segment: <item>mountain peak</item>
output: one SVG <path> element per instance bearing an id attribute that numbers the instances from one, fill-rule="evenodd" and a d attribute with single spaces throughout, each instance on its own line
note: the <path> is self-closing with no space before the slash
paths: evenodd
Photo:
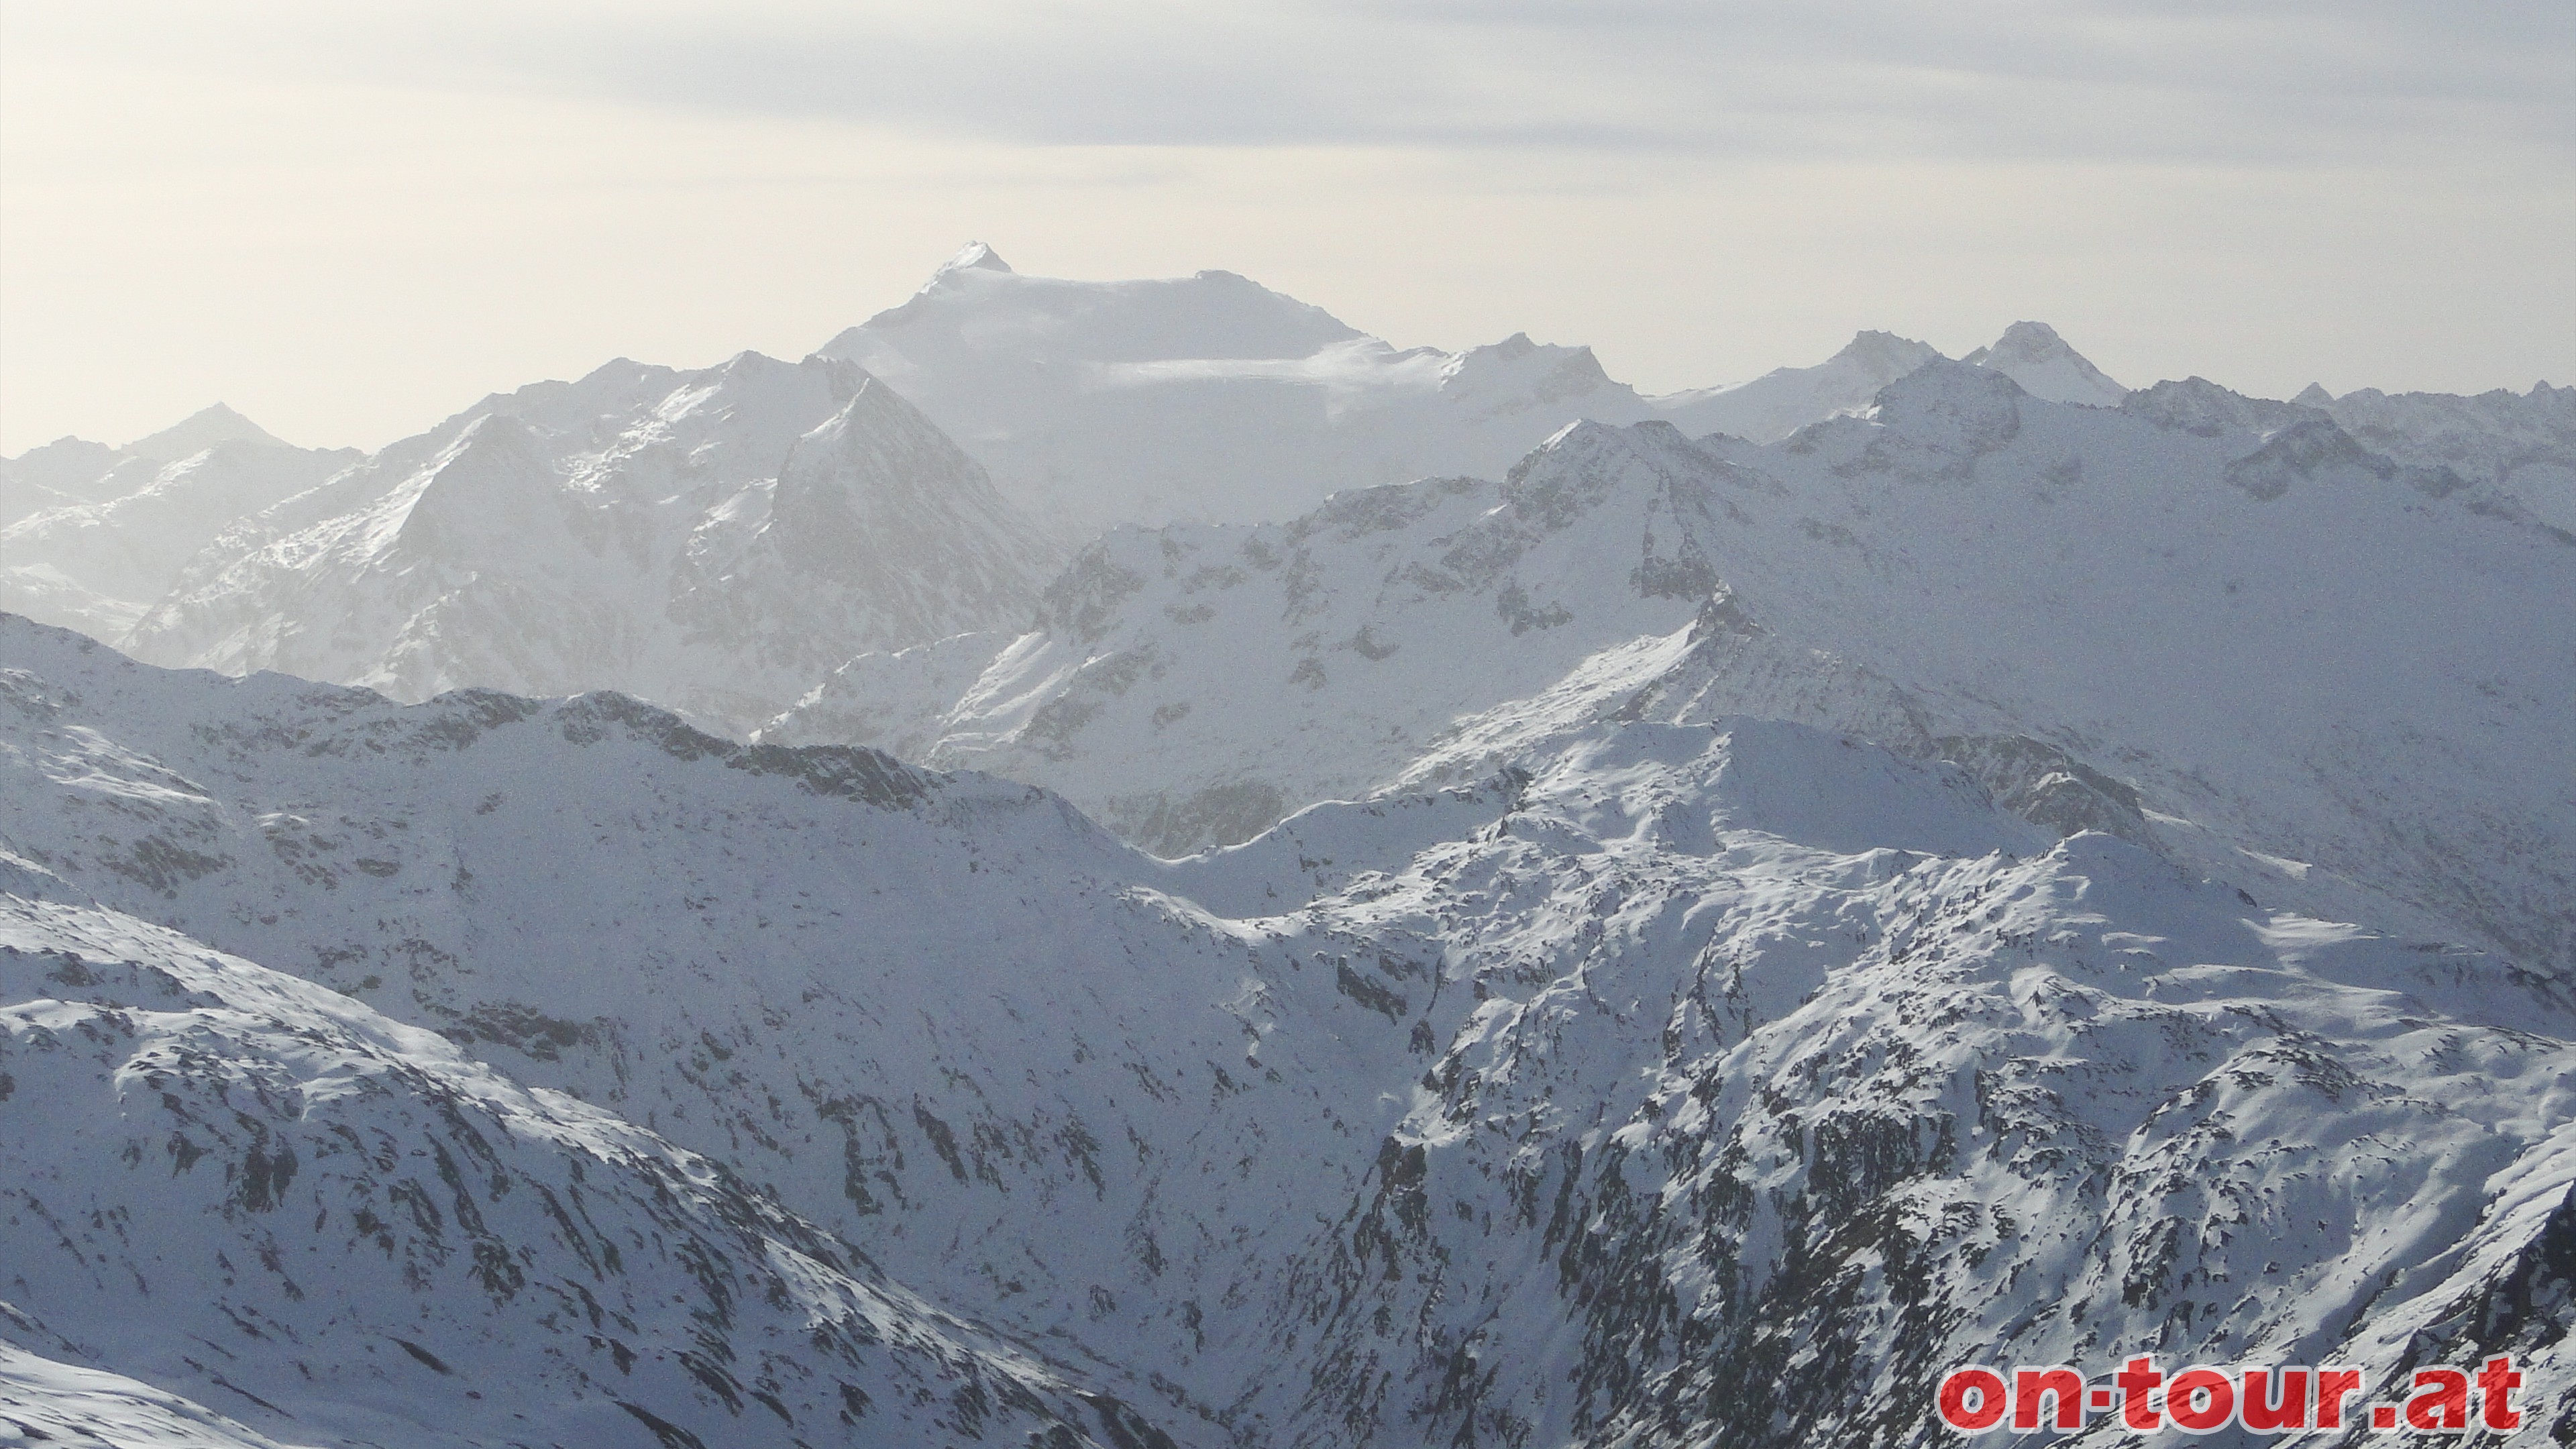
<path id="1" fill-rule="evenodd" d="M 2051 326 L 2043 322 L 2024 320 L 2011 324 L 1991 347 L 1985 350 L 1997 355 L 2022 355 L 2043 356 L 2073 350 Z"/>
<path id="2" fill-rule="evenodd" d="M 2115 381 L 2075 350 L 2048 324 L 2028 320 L 2012 323 L 1994 343 L 1971 352 L 1961 361 L 2008 374 L 2030 394 L 2051 401 L 2115 407 L 2130 390 Z"/>
<path id="3" fill-rule="evenodd" d="M 289 446 L 222 402 L 217 402 L 172 426 L 126 445 L 122 451 L 129 455 L 165 462 L 187 457 L 222 442 L 246 441 L 276 446 Z"/>
<path id="4" fill-rule="evenodd" d="M 984 270 L 1010 274 L 1014 271 L 986 242 L 970 241 L 936 271 L 933 280 L 951 273 L 966 270 Z"/>
<path id="5" fill-rule="evenodd" d="M 1940 357 L 1940 353 L 1930 345 L 1883 330 L 1864 329 L 1855 333 L 1851 341 L 1835 354 L 1834 359 L 1857 363 L 1890 381 Z"/>

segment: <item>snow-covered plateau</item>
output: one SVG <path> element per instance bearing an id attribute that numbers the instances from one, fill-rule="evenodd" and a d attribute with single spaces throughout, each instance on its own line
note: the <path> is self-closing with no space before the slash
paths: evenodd
<path id="1" fill-rule="evenodd" d="M 972 246 L 911 299 L 792 364 L 747 353 L 698 372 L 628 362 L 499 395 L 370 456 L 291 448 L 223 408 L 122 449 L 65 439 L 1 466 L 0 647 L 0 1445 L 924 1449 L 1706 1449 L 1947 1445 L 1934 1387 L 1961 1365 L 2358 1364 L 2383 1403 L 2421 1366 L 2516 1356 L 2527 1427 L 2459 1443 L 2576 1443 L 2576 390 L 2251 399 L 2197 378 L 2126 391 L 2038 322 L 1956 361 L 1889 333 L 1738 386 L 1645 398 L 1575 347 L 1402 351 L 1231 273 L 1113 284 L 1024 277 Z M 2134 1443 L 2108 1413 L 2080 1433 L 1997 1442 Z"/>

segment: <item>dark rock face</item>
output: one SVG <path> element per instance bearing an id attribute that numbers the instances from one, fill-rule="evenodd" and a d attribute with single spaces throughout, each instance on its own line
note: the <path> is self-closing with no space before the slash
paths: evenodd
<path id="1" fill-rule="evenodd" d="M 1943 736 L 1930 742 L 1930 754 L 1966 768 L 2001 807 L 2062 837 L 2092 830 L 2113 834 L 2144 846 L 2150 839 L 2138 792 L 2051 745 L 2021 736 Z"/>

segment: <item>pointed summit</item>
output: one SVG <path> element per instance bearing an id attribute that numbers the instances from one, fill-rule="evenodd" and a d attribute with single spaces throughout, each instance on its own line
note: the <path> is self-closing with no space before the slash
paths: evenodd
<path id="1" fill-rule="evenodd" d="M 2032 395 L 2046 400 L 2097 406 L 2117 406 L 2130 390 L 2112 379 L 2068 345 L 2052 327 L 2036 321 L 2016 321 L 1991 345 L 1972 352 L 1960 360 L 2007 374 Z"/>
<path id="2" fill-rule="evenodd" d="M 1852 363 L 1883 384 L 1895 380 L 1940 357 L 1941 353 L 1927 344 L 1886 331 L 1865 329 L 1858 332 L 1831 360 Z"/>
<path id="3" fill-rule="evenodd" d="M 222 442 L 246 441 L 277 446 L 289 446 L 225 404 L 217 402 L 170 427 L 133 442 L 120 451 L 130 456 L 165 462 L 186 458 Z"/>
<path id="4" fill-rule="evenodd" d="M 989 245 L 980 241 L 971 241 L 937 270 L 933 280 L 962 270 L 986 270 L 1009 274 L 1014 270 Z"/>

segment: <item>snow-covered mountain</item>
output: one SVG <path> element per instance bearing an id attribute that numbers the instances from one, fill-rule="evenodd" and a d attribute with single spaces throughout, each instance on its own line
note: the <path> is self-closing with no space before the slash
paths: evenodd
<path id="1" fill-rule="evenodd" d="M 34 512 L 0 528 L 0 606 L 110 640 L 121 639 L 176 579 L 182 567 L 234 523 L 315 485 L 361 458 L 355 450 L 301 449 L 261 437 L 226 438 L 165 463 L 144 450 L 158 439 L 207 431 L 204 414 L 124 450 L 127 457 L 95 480 L 102 491 L 131 488 L 100 501 L 68 503 Z"/>
<path id="2" fill-rule="evenodd" d="M 1008 1443 L 1057 1416 L 1101 1446 L 1513 1444 L 1923 1442 L 1936 1373 L 1961 1361 L 2358 1361 L 2393 1383 L 2411 1363 L 2518 1352 L 2542 1423 L 2576 1403 L 2561 1315 L 2576 1236 L 2576 1019 L 2565 982 L 2488 954 L 2283 911 L 2109 834 L 2060 834 L 1995 806 L 1971 773 L 1790 722 L 1592 722 L 1489 782 L 1416 797 L 1320 806 L 1239 848 L 1169 865 L 1129 852 L 1042 791 L 912 769 L 862 750 L 734 747 L 614 695 L 550 703 L 468 692 L 404 709 L 359 690 L 156 671 L 66 633 L 0 620 L 0 843 L 34 863 L 10 876 L 9 1112 L 12 1207 L 37 1199 L 61 1226 L 7 1240 L 12 1304 L 66 1340 L 44 1358 L 183 1394 L 281 1440 L 342 1444 L 428 1412 L 456 1442 L 500 1442 L 628 1400 L 705 1442 L 950 1442 L 837 1422 L 833 1381 L 864 1370 L 954 1422 L 975 1372 Z M 135 1320 L 128 1268 L 190 1285 L 166 1323 Z M 349 988 L 347 1000 L 166 933 Z M 812 1327 L 894 1325 L 829 1350 Z"/>
<path id="3" fill-rule="evenodd" d="M 1313 307 L 1219 270 L 1174 280 L 1087 282 L 1022 276 L 978 242 L 944 265 L 912 299 L 832 338 L 822 353 L 857 361 L 917 404 L 990 469 L 999 488 L 1074 545 L 1115 524 L 1282 522 L 1341 490 L 1442 475 L 1498 476 L 1531 447 L 1576 419 L 1622 425 L 1662 417 L 1694 437 L 1721 431 L 1767 444 L 1821 419 L 1867 410 L 1879 389 L 1941 356 L 1927 344 L 1867 330 L 1822 365 L 1778 369 L 1750 382 L 1647 398 L 1609 377 L 1588 348 L 1536 345 L 1525 334 L 1459 353 L 1395 348 Z M 2126 393 L 2042 323 L 2020 322 L 1966 360 L 2007 373 L 2038 397 L 2113 406 Z"/>
<path id="4" fill-rule="evenodd" d="M 491 399 L 233 527 L 195 558 L 124 640 L 142 657 L 233 672 L 267 669 L 369 685 L 415 700 L 463 684 L 559 694 L 613 686 L 661 700 L 719 728 L 744 729 L 773 714 L 850 655 L 1026 621 L 1056 555 L 994 492 L 980 468 L 907 403 L 854 365 L 817 358 L 796 365 L 746 353 L 720 367 L 688 372 L 616 361 L 575 383 L 542 383 Z"/>
<path id="5" fill-rule="evenodd" d="M 1868 412 L 1881 389 L 1943 356 L 1927 344 L 1879 331 L 1863 331 L 1827 362 L 1806 368 L 1780 368 L 1749 382 L 1649 399 L 1658 413 L 1695 438 L 1722 432 L 1758 443 L 1777 442 L 1811 423 Z M 2021 321 L 2010 326 L 1996 343 L 1973 350 L 1961 361 L 2005 373 L 2036 398 L 2098 406 L 2117 406 L 2128 390 L 2106 376 L 2045 324 Z"/>
<path id="6" fill-rule="evenodd" d="M 1749 382 L 1658 397 L 1649 400 L 1662 416 L 1693 438 L 1721 432 L 1759 443 L 1775 442 L 1808 425 L 1831 417 L 1866 411 L 1883 387 L 1942 356 L 1927 344 L 1880 331 L 1863 331 L 1826 362 L 1809 367 L 1781 367 Z"/>
<path id="7" fill-rule="evenodd" d="M 106 502 L 133 492 L 150 481 L 158 466 L 176 462 L 226 443 L 245 443 L 274 448 L 291 447 L 228 406 L 218 402 L 163 430 L 117 448 L 68 435 L 13 458 L 0 458 L 0 524 L 10 523 L 41 508 L 79 502 Z"/>
<path id="8" fill-rule="evenodd" d="M 1091 547 L 1049 591 L 1041 629 L 1013 641 L 953 641 L 932 671 L 912 659 L 858 659 L 763 734 L 778 741 L 885 740 L 940 766 L 986 769 L 1057 788 L 1129 837 L 1169 854 L 1244 838 L 1305 803 L 1473 780 L 1605 718 L 1789 717 L 1972 765 L 1993 788 L 2064 829 L 2110 826 L 2194 859 L 2239 848 L 2282 859 L 2283 892 L 2349 875 L 2532 961 L 2576 964 L 2576 745 L 2552 701 L 2576 698 L 2576 661 L 2537 619 L 2576 615 L 2576 548 L 2494 488 L 2371 454 L 2322 415 L 2197 384 L 2162 384 L 2113 411 L 2036 400 L 1998 372 L 1945 362 L 1887 387 L 1868 417 L 1829 421 L 1765 449 L 1723 439 L 1695 445 L 1666 425 L 1570 427 L 1497 484 L 1442 480 L 1354 492 L 1287 526 L 1119 531 Z M 966 673 L 967 654 L 999 645 L 987 668 L 933 714 L 905 714 Z"/>
<path id="9" fill-rule="evenodd" d="M 1996 342 L 1968 353 L 1961 361 L 1995 370 L 2012 378 L 2025 392 L 2045 400 L 2102 407 L 2118 406 L 2130 390 L 2109 378 L 2044 323 L 2023 321 L 2011 324 Z"/>
<path id="10" fill-rule="evenodd" d="M 285 443 L 220 402 L 160 432 L 117 448 L 69 436 L 0 462 L 0 607 L 112 640 L 121 638 L 170 584 L 182 562 L 214 541 L 229 524 L 318 482 L 360 456 L 352 450 L 301 449 Z"/>
<path id="11" fill-rule="evenodd" d="M 1457 353 L 1395 348 L 1309 306 L 1226 271 L 1168 280 L 1089 282 L 1022 276 L 979 242 L 942 267 L 912 299 L 832 338 L 821 353 L 855 361 L 908 397 L 989 469 L 999 490 L 1075 545 L 1118 523 L 1278 521 L 1307 511 L 1332 491 L 1441 473 L 1497 474 L 1535 443 L 1577 417 L 1626 422 L 1654 416 L 1654 407 L 1606 375 L 1588 348 L 1539 345 L 1524 335 Z"/>
<path id="12" fill-rule="evenodd" d="M 964 693 L 949 700 L 926 760 L 1042 782 L 1064 792 L 1125 835 L 1170 854 L 1245 839 L 1302 804 L 1361 795 L 1426 750 L 1459 715 L 1546 688 L 1604 645 L 1684 628 L 1719 582 L 1710 554 L 1727 522 L 1725 489 L 1708 459 L 1667 424 L 1646 424 L 1630 434 L 1581 424 L 1496 484 L 1461 477 L 1354 491 L 1287 525 L 1120 530 L 1093 544 L 1048 590 L 1041 629 L 1008 643 Z M 908 661 L 858 660 L 763 736 L 797 743 L 844 736 L 858 725 L 843 710 L 882 706 L 885 676 Z M 1615 471 L 1585 466 L 1592 440 L 1634 442 Z"/>
<path id="13" fill-rule="evenodd" d="M 1159 891 L 1167 872 L 1029 786 L 920 772 L 868 751 L 755 749 L 724 743 L 619 695 L 548 704 L 470 691 L 404 710 L 366 691 L 146 669 L 73 636 L 11 621 L 0 838 L 104 901 L 317 981 L 469 1046 L 523 1082 L 570 1092 L 730 1164 L 936 1302 L 1044 1339 L 1052 1356 L 1093 1367 L 1096 1391 L 1145 1404 L 1156 1374 L 1185 1388 L 1186 1418 L 1215 1413 L 1241 1390 L 1259 1312 L 1311 1226 L 1305 1196 L 1355 1194 L 1396 1109 L 1379 1098 L 1407 1073 L 1408 1039 L 1269 932 L 1217 921 Z"/>
<path id="14" fill-rule="evenodd" d="M 2386 1384 L 2410 1365 L 2511 1346 L 2543 1363 L 2531 1400 L 2564 1434 L 2576 1421 L 2560 1316 L 2576 1224 L 2566 1025 L 2564 990 L 2477 958 L 2272 912 L 2103 833 L 2056 842 L 1986 805 L 1964 778 L 1793 726 L 1725 720 L 1703 729 L 1629 725 L 1593 734 L 1543 766 L 1488 828 L 1318 905 L 1324 919 L 1410 922 L 1450 946 L 1449 971 L 1481 983 L 1384 1149 L 1372 1196 L 1343 1214 L 1330 1255 L 1301 1286 L 1313 1386 L 1355 1442 L 1917 1444 L 1939 1372 L 1961 1362 L 2109 1364 L 2141 1344 L 2187 1361 L 2363 1362 Z M 2398 1157 L 2479 1186 L 2434 1190 Z M 2458 1031 L 2496 1052 L 2450 1057 Z M 2098 1420 L 2088 1443 L 2129 1442 Z M 2410 1014 L 2439 998 L 2441 1026 Z"/>
<path id="15" fill-rule="evenodd" d="M 2554 387 L 2541 381 L 2523 395 L 2500 389 L 2470 397 L 2423 393 L 2390 394 L 2367 388 L 2335 398 L 2314 386 L 2294 400 L 2324 412 L 2369 447 L 2406 464 L 2449 467 L 2466 479 L 2493 483 L 2546 522 L 2576 534 L 2576 387 Z"/>
<path id="16" fill-rule="evenodd" d="M 120 645 L 0 614 L 0 1444 L 1032 1446 L 1036 1449 L 1506 1449 L 1937 1444 L 1932 1384 L 1956 1363 L 2360 1363 L 2385 1397 L 2414 1365 L 2517 1354 L 2535 1442 L 2576 1440 L 2576 653 L 2576 391 L 2252 399 L 2195 378 L 2127 392 L 2035 322 L 1958 362 L 1888 333 L 1737 387 L 1642 399 L 1577 348 L 1397 349 L 1233 274 L 1103 284 L 1020 277 L 980 246 L 821 355 L 684 372 L 627 362 L 498 396 L 365 459 L 289 450 L 223 409 L 121 450 L 69 440 L 0 464 L 0 492 L 46 508 L 0 530 L 6 588 Z"/>

